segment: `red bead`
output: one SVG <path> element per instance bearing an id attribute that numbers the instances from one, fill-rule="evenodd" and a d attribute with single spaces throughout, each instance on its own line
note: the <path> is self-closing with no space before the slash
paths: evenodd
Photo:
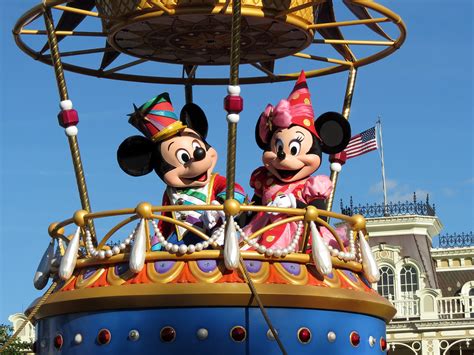
<path id="1" fill-rule="evenodd" d="M 382 351 L 386 351 L 387 349 L 387 343 L 385 338 L 383 337 L 381 337 L 380 340 L 380 346 Z"/>
<path id="2" fill-rule="evenodd" d="M 101 345 L 105 345 L 111 342 L 111 334 L 109 330 L 107 329 L 101 329 L 98 334 L 97 338 L 97 342 Z"/>
<path id="3" fill-rule="evenodd" d="M 236 326 L 232 328 L 230 334 L 232 339 L 237 342 L 241 342 L 245 340 L 246 338 L 246 330 L 244 327 L 240 326 Z"/>
<path id="4" fill-rule="evenodd" d="M 65 110 L 61 111 L 58 115 L 58 121 L 60 126 L 64 128 L 66 128 L 70 126 L 74 126 L 78 124 L 79 120 L 77 111 L 73 109 L 69 110 Z"/>
<path id="5" fill-rule="evenodd" d="M 239 96 L 233 96 L 229 95 L 225 97 L 224 102 L 224 107 L 227 112 L 238 113 L 240 113 L 243 109 L 243 98 Z"/>
<path id="6" fill-rule="evenodd" d="M 165 326 L 167 327 L 163 327 L 160 332 L 160 337 L 163 342 L 170 342 L 174 341 L 176 337 L 176 333 L 175 329 L 169 326 Z"/>
<path id="7" fill-rule="evenodd" d="M 306 344 L 310 342 L 311 340 L 311 331 L 307 328 L 303 327 L 298 330 L 298 338 L 301 343 Z"/>
<path id="8" fill-rule="evenodd" d="M 357 332 L 353 331 L 350 335 L 350 341 L 353 346 L 356 347 L 360 344 L 360 336 Z"/>
<path id="9" fill-rule="evenodd" d="M 334 162 L 344 165 L 347 159 L 347 153 L 343 151 L 342 152 L 335 154 L 330 155 L 329 160 L 332 164 Z"/>
<path id="10" fill-rule="evenodd" d="M 59 350 L 59 348 L 60 350 L 63 344 L 63 338 L 61 334 L 59 334 L 55 336 L 54 341 L 54 347 Z"/>

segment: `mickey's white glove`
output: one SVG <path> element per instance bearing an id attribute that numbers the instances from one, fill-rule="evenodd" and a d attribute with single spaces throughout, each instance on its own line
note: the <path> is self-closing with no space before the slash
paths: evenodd
<path id="1" fill-rule="evenodd" d="M 291 193 L 289 194 L 281 194 L 277 196 L 274 200 L 270 202 L 267 206 L 271 207 L 292 208 L 296 208 L 296 200 L 295 196 Z M 270 214 L 276 215 L 279 213 L 277 212 L 273 212 Z"/>
<path id="2" fill-rule="evenodd" d="M 206 229 L 210 230 L 211 229 L 218 223 L 219 219 L 225 220 L 225 215 L 223 211 L 206 210 L 202 213 L 200 218 L 206 228 Z M 219 201 L 214 200 L 210 203 L 213 205 L 220 205 Z"/>

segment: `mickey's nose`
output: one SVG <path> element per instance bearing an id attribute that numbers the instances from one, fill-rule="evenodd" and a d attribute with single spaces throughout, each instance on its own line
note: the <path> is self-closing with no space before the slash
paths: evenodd
<path id="1" fill-rule="evenodd" d="M 278 159 L 282 160 L 285 159 L 286 155 L 284 151 L 283 150 L 279 150 L 277 153 L 277 155 Z"/>
<path id="2" fill-rule="evenodd" d="M 196 148 L 194 151 L 193 156 L 195 161 L 199 161 L 204 159 L 206 156 L 206 151 L 202 148 Z"/>

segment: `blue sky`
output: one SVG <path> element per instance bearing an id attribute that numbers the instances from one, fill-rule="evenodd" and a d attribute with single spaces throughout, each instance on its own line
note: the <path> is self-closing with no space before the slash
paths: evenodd
<path id="1" fill-rule="evenodd" d="M 473 4 L 471 0 L 436 1 L 416 0 L 382 1 L 403 17 L 408 29 L 407 40 L 400 50 L 384 60 L 360 69 L 350 119 L 355 134 L 372 126 L 380 114 L 383 121 L 385 160 L 389 199 L 393 201 L 411 199 L 413 191 L 423 200 L 428 192 L 444 228 L 443 233 L 465 232 L 473 230 L 473 111 L 472 107 L 473 87 Z M 23 54 L 15 45 L 11 35 L 11 30 L 17 18 L 38 1 L 21 0 L 3 4 L 1 13 L 0 102 L 0 323 L 5 323 L 9 314 L 22 311 L 40 293 L 33 288 L 32 280 L 35 269 L 48 242 L 47 228 L 50 223 L 70 217 L 80 206 L 66 138 L 56 119 L 59 100 L 52 68 L 37 62 Z M 184 94 L 182 87 L 120 82 L 81 76 L 66 72 L 70 96 L 80 116 L 79 139 L 92 207 L 95 211 L 131 207 L 144 200 L 160 204 L 164 184 L 153 174 L 139 178 L 129 177 L 120 170 L 115 159 L 116 149 L 124 138 L 138 133 L 127 122 L 126 114 L 132 111 L 132 103 L 141 104 L 158 93 L 169 91 L 176 110 L 183 106 Z M 290 94 L 293 82 L 269 85 L 242 86 L 242 95 L 246 101 L 239 125 L 237 179 L 251 194 L 247 182 L 252 170 L 259 166 L 261 153 L 253 139 L 253 130 L 257 117 L 267 103 L 274 103 Z M 335 210 L 339 210 L 340 198 L 347 204 L 351 195 L 356 203 L 382 202 L 380 162 L 377 152 L 350 160 L 344 168 L 337 187 Z M 219 151 L 220 159 L 216 170 L 225 173 L 225 113 L 221 104 L 227 88 L 223 87 L 195 87 L 195 100 L 207 113 L 210 124 L 209 142 Z M 344 73 L 311 80 L 309 85 L 317 114 L 341 109 L 346 77 Z M 329 174 L 327 158 L 318 173 Z M 99 233 L 105 234 L 108 225 L 97 224 Z M 59 47 L 66 50 L 69 46 L 64 40 Z"/>

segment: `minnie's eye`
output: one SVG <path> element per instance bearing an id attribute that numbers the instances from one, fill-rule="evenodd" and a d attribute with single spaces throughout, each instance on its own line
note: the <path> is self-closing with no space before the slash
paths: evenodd
<path id="1" fill-rule="evenodd" d="M 289 146 L 291 155 L 295 156 L 299 154 L 301 147 L 301 146 L 300 142 L 296 141 L 292 141 Z"/>
<path id="2" fill-rule="evenodd" d="M 193 149 L 196 150 L 196 149 L 201 148 L 201 146 L 198 141 L 193 141 L 192 144 Z"/>
<path id="3" fill-rule="evenodd" d="M 183 149 L 180 149 L 176 151 L 176 156 L 178 160 L 181 164 L 184 164 L 190 160 L 190 155 L 187 151 Z"/>
<path id="4" fill-rule="evenodd" d="M 283 147 L 283 142 L 279 139 L 277 139 L 275 143 L 275 145 L 277 152 L 282 151 L 283 151 L 284 145 Z"/>

